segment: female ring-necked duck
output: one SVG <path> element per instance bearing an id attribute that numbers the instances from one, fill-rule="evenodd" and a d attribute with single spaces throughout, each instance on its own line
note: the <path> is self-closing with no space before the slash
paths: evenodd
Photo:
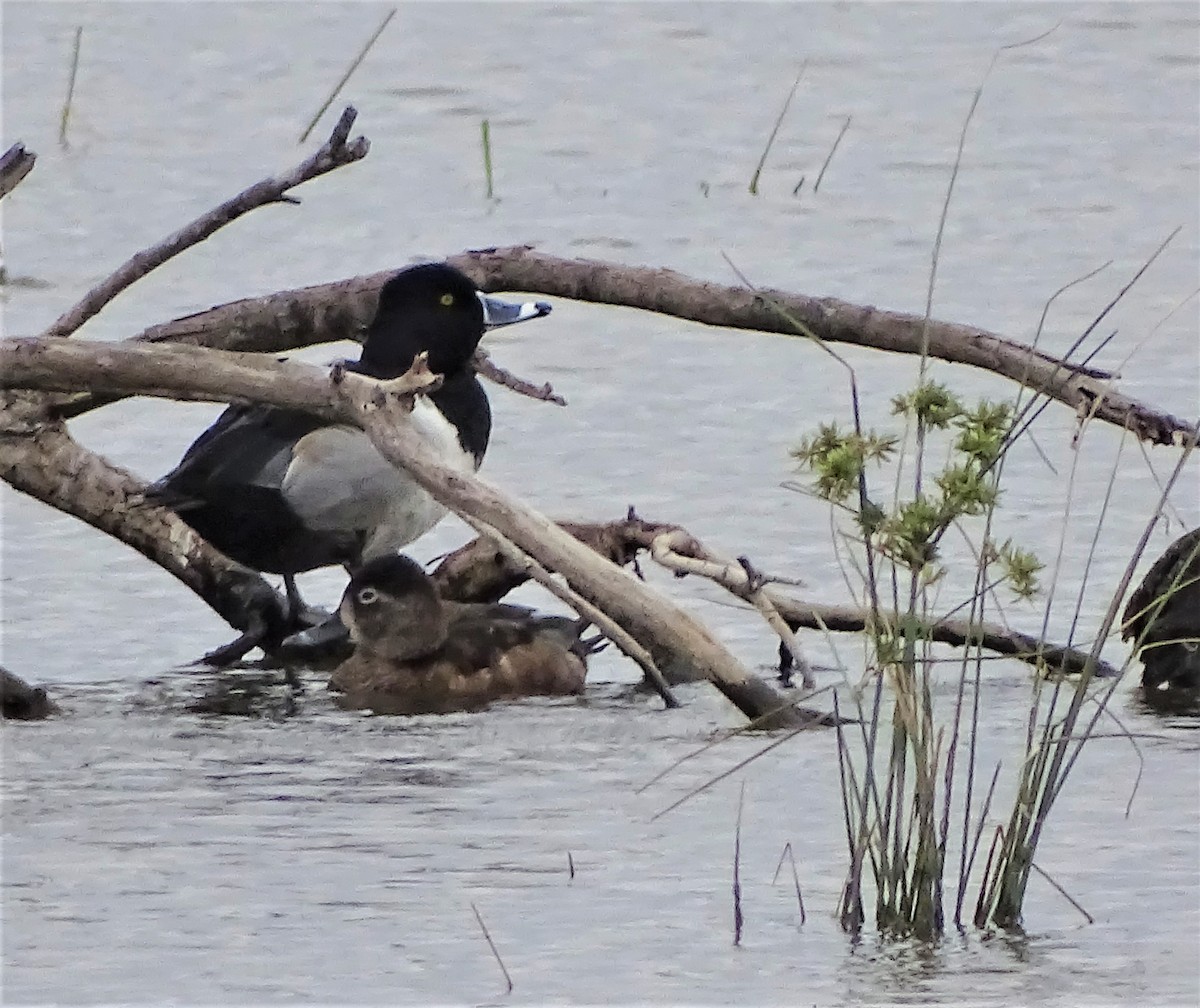
<path id="1" fill-rule="evenodd" d="M 1130 597 L 1123 615 L 1122 638 L 1134 640 L 1143 666 L 1143 690 L 1149 694 L 1200 689 L 1200 527 L 1183 535 L 1168 547 Z"/>
<path id="2" fill-rule="evenodd" d="M 191 528 L 232 559 L 255 570 L 283 574 L 293 616 L 302 606 L 293 575 L 337 563 L 352 567 L 379 555 L 392 554 L 436 525 L 446 510 L 408 477 L 381 457 L 361 429 L 329 423 L 299 411 L 252 405 L 232 405 L 191 445 L 176 468 L 149 488 L 145 499 L 172 508 Z M 484 296 L 465 275 L 448 265 L 434 263 L 402 269 L 384 285 L 358 361 L 347 365 L 350 370 L 386 380 L 406 373 L 419 353 L 428 352 L 428 366 L 444 380 L 438 390 L 416 397 L 411 419 L 419 432 L 450 464 L 465 470 L 479 469 L 489 440 L 491 424 L 489 401 L 470 363 L 484 330 L 548 314 L 550 306 L 542 302 L 515 304 Z"/>
<path id="3" fill-rule="evenodd" d="M 554 616 L 541 616 L 520 607 L 503 605 L 461 605 L 441 599 L 431 579 L 417 563 L 402 555 L 373 559 L 354 574 L 341 602 L 340 614 L 355 644 L 355 652 L 334 671 L 328 686 L 343 694 L 342 705 L 395 714 L 441 713 L 479 708 L 497 699 L 522 696 L 576 694 L 584 689 L 586 655 L 595 649 L 594 641 L 580 640 L 588 621 Z"/>

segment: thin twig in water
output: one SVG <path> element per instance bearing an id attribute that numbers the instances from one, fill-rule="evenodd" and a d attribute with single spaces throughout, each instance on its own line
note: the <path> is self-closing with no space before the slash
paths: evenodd
<path id="1" fill-rule="evenodd" d="M 681 765 L 701 755 L 708 750 L 724 742 L 733 737 L 751 732 L 758 727 L 754 720 L 744 725 L 739 726 L 717 735 L 698 748 L 678 758 L 644 784 L 635 789 L 634 794 L 640 794 L 656 783 L 664 778 Z M 819 689 L 810 694 L 806 694 L 805 699 L 810 699 L 822 693 L 833 689 L 833 683 Z M 834 702 L 836 707 L 836 694 L 833 695 Z M 820 723 L 815 717 L 813 724 Z M 801 728 L 796 731 L 806 730 Z"/>
<path id="2" fill-rule="evenodd" d="M 767 140 L 766 144 L 750 181 L 749 190 L 750 195 L 757 195 L 759 178 L 767 157 L 784 118 L 797 90 L 807 66 L 807 59 L 802 66 L 782 107 Z"/>
<path id="3" fill-rule="evenodd" d="M 814 193 L 819 192 L 819 187 L 826 171 L 841 141 L 848 129 L 851 122 L 852 117 L 848 115 L 845 120 L 819 172 L 813 188 Z"/>
<path id="4" fill-rule="evenodd" d="M 548 382 L 538 386 L 513 374 L 495 363 L 483 348 L 478 348 L 472 362 L 475 369 L 482 376 L 521 395 L 562 406 L 568 405 L 566 399 L 555 392 Z"/>
<path id="5" fill-rule="evenodd" d="M 749 764 L 789 741 L 799 733 L 823 723 L 816 716 L 804 726 L 793 729 L 756 752 L 739 761 L 728 769 L 693 789 L 650 818 L 652 822 L 677 808 L 684 803 L 737 772 Z"/>
<path id="6" fill-rule="evenodd" d="M 329 94 L 299 138 L 298 143 L 304 143 L 307 139 L 321 117 L 330 106 L 386 27 L 398 10 L 394 7 L 386 16 Z"/>
<path id="7" fill-rule="evenodd" d="M 82 31 L 82 26 L 78 26 L 75 31 L 72 58 L 70 66 L 67 90 L 60 116 L 58 140 L 61 147 L 69 148 L 67 135 L 79 60 Z"/>
<path id="8" fill-rule="evenodd" d="M 740 788 L 736 822 L 735 827 L 735 847 L 734 852 L 732 892 L 733 896 L 734 946 L 740 945 L 744 921 L 741 903 L 740 868 L 740 832 L 744 800 L 745 782 L 743 781 Z"/>
<path id="9" fill-rule="evenodd" d="M 504 963 L 475 903 L 471 902 L 470 904 L 484 936 L 503 974 L 506 984 L 506 994 L 511 993 L 513 989 L 513 983 Z"/>
<path id="10" fill-rule="evenodd" d="M 1072 897 L 1067 891 L 1035 862 L 1031 861 L 1029 866 L 1040 875 L 1057 891 L 1076 909 L 1085 917 L 1090 925 L 1095 923 L 1094 919 L 1079 902 Z"/>
<path id="11" fill-rule="evenodd" d="M 800 915 L 800 924 L 804 925 L 806 921 L 806 912 L 791 842 L 785 843 L 778 865 L 772 880 L 772 886 L 776 883 L 784 862 L 785 858 L 789 861 L 792 871 L 795 890 L 797 896 Z"/>

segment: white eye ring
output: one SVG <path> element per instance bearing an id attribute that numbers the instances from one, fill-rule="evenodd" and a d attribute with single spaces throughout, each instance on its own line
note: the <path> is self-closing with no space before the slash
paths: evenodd
<path id="1" fill-rule="evenodd" d="M 378 600 L 379 594 L 377 590 L 370 586 L 361 588 L 357 593 L 356 596 L 358 602 L 363 605 L 372 605 Z"/>

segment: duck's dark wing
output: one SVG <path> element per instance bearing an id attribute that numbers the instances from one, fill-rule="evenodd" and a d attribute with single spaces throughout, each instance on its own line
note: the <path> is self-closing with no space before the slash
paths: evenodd
<path id="1" fill-rule="evenodd" d="M 298 440 L 324 424 L 319 418 L 300 412 L 245 405 L 229 407 L 189 448 L 176 468 L 146 490 L 146 499 L 175 510 L 189 526 L 231 558 L 255 569 L 278 573 L 291 573 L 349 559 L 356 544 L 353 536 L 311 536 L 288 503 L 281 489 Z"/>
<path id="2" fill-rule="evenodd" d="M 321 419 L 308 414 L 253 405 L 235 405 L 227 408 L 212 426 L 202 433 L 188 449 L 175 469 L 153 485 L 146 495 L 159 502 L 180 510 L 189 506 L 189 502 L 206 502 L 236 486 L 253 485 L 267 489 L 279 489 L 285 474 L 295 442 L 324 423 Z"/>
<path id="3" fill-rule="evenodd" d="M 1123 614 L 1123 638 L 1153 640 L 1183 634 L 1200 635 L 1200 527 L 1176 539 L 1154 564 L 1141 583 L 1131 596 Z M 1164 595 L 1168 597 L 1160 608 L 1155 602 Z M 1153 627 L 1146 629 L 1152 617 Z"/>

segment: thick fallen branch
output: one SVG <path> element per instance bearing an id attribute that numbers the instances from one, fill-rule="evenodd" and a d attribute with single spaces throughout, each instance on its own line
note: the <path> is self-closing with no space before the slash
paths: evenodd
<path id="1" fill-rule="evenodd" d="M 130 475 L 76 444 L 54 411 L 64 397 L 15 389 L 3 396 L 0 411 L 0 477 L 17 489 L 115 536 L 175 575 L 244 635 L 268 649 L 300 627 L 283 621 L 284 606 L 270 586 L 255 573 L 238 566 L 201 540 L 171 512 L 140 505 L 142 485 Z M 254 208 L 285 199 L 287 189 L 365 156 L 368 144 L 362 139 L 345 143 L 356 113 L 348 107 L 325 145 L 287 174 L 259 182 L 150 249 L 137 254 L 89 293 L 46 332 L 58 337 L 69 335 L 124 289 L 157 266 Z M 42 353 L 29 345 L 11 348 L 14 362 L 33 368 Z M 67 353 L 65 340 L 52 352 Z M 194 374 L 202 389 L 206 388 L 202 374 Z M 91 388 L 85 379 L 72 388 Z"/>
<path id="2" fill-rule="evenodd" d="M 598 607 L 655 656 L 665 654 L 701 672 L 749 717 L 765 725 L 785 725 L 808 719 L 766 683 L 748 674 L 735 657 L 695 619 L 546 519 L 479 478 L 447 468 L 408 423 L 411 396 L 391 393 L 421 385 L 421 376 L 398 382 L 377 382 L 337 368 L 324 380 L 329 387 L 317 401 L 341 403 L 341 421 L 362 426 L 380 451 L 449 508 L 490 525 L 549 570 L 562 575 L 573 590 Z M 0 475 L 24 489 L 36 480 L 35 495 L 130 543 L 183 579 L 220 611 L 229 593 L 227 585 L 202 585 L 186 579 L 187 567 L 207 571 L 214 557 L 182 565 L 178 539 L 192 549 L 202 542 L 193 532 L 150 527 L 145 523 L 176 518 L 158 508 L 143 508 L 140 516 L 129 515 L 141 487 L 128 476 L 113 489 L 112 475 L 119 472 L 73 444 L 58 425 L 43 425 L 29 433 L 0 438 Z M 196 384 L 195 354 L 207 355 L 203 382 L 231 382 L 268 404 L 288 406 L 312 392 L 312 382 L 321 380 L 321 370 L 295 361 L 282 370 L 277 363 L 189 348 L 51 340 L 14 340 L 0 347 L 0 357 L 25 370 L 18 376 L 4 375 L 3 382 L 29 386 L 36 378 L 57 389 L 68 383 L 52 373 L 57 355 L 70 362 L 73 377 L 89 385 L 88 360 L 98 385 L 112 390 L 128 379 L 141 394 L 176 395 Z M 55 453 L 46 446 L 51 439 L 76 467 L 104 466 L 103 481 L 53 464 Z M 109 488 L 110 498 L 98 503 L 94 494 L 73 495 L 71 487 L 90 489 L 93 483 Z M 271 381 L 252 380 L 256 365 L 274 376 Z M 29 453 L 42 458 L 31 474 Z M 273 592 L 268 607 L 278 604 Z M 173 367 L 182 357 L 187 366 Z"/>
<path id="3" fill-rule="evenodd" d="M 774 290 L 751 291 L 745 288 L 699 281 L 670 270 L 552 256 L 519 246 L 462 253 L 446 260 L 469 275 L 484 291 L 519 291 L 639 308 L 707 324 L 739 329 L 798 335 L 781 310 L 806 325 L 819 339 L 914 355 L 921 351 L 923 330 L 927 331 L 930 357 L 994 371 L 1085 414 L 1130 430 L 1140 439 L 1161 444 L 1181 444 L 1193 431 L 1195 425 L 1126 396 L 1112 386 L 1113 375 L 1105 371 L 1064 362 L 1045 353 L 981 329 L 841 301 Z M 379 289 L 393 271 L 383 272 L 232 303 L 145 330 L 136 339 L 155 342 L 184 342 L 226 349 L 276 352 L 322 342 L 357 338 L 373 312 Z M 63 416 L 73 416 L 98 404 L 82 397 L 62 406 Z"/>
<path id="4" fill-rule="evenodd" d="M 332 421 L 344 419 L 344 396 L 330 385 L 328 372 L 303 363 L 273 360 L 260 354 L 210 350 L 191 346 L 150 346 L 130 341 L 96 343 L 57 338 L 0 339 L 0 388 L 67 392 L 84 386 L 103 394 L 135 395 L 218 402 L 270 400 L 274 405 L 302 410 Z M 382 384 L 388 392 L 400 394 L 434 389 L 441 380 L 427 369 L 424 354 L 406 375 L 386 383 L 370 382 L 372 389 Z M 345 380 L 367 381 L 352 372 L 345 372 Z"/>
<path id="5" fill-rule="evenodd" d="M 0 477 L 10 485 L 121 540 L 178 578 L 237 630 L 259 635 L 268 648 L 299 628 L 284 622 L 285 603 L 259 575 L 233 563 L 206 543 L 169 510 L 140 505 L 144 483 L 75 443 L 61 424 L 23 423 L 12 408 L 0 412 L 0 419 L 10 426 L 0 427 Z"/>
<path id="6" fill-rule="evenodd" d="M 735 567 L 710 566 L 712 554 L 687 531 L 675 525 L 646 521 L 632 514 L 623 519 L 604 523 L 562 522 L 561 528 L 621 566 L 631 562 L 643 550 L 654 554 L 656 543 L 660 555 L 667 544 L 675 556 L 688 555 L 699 561 L 690 571 L 700 576 L 708 576 L 743 598 L 747 586 Z M 1079 674 L 1089 659 L 1089 651 L 1056 645 L 991 622 L 972 624 L 965 620 L 948 618 L 925 627 L 930 640 L 961 647 L 970 644 L 1041 667 Z M 485 538 L 478 538 L 445 557 L 433 576 L 443 594 L 462 602 L 494 602 L 526 580 L 520 569 L 509 563 Z M 790 627 L 835 632 L 863 632 L 869 613 L 855 606 L 835 606 L 809 602 L 786 595 L 771 587 L 762 587 L 774 608 Z M 1104 677 L 1121 675 L 1119 669 L 1098 660 L 1093 674 Z M 880 614 L 885 621 L 900 621 L 896 614 L 886 611 Z M 679 570 L 682 565 L 673 556 L 667 569 Z"/>

